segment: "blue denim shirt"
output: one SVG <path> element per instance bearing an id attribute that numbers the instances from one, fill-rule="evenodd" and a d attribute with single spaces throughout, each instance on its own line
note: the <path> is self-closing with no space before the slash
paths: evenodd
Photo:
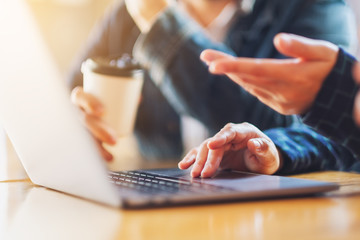
<path id="1" fill-rule="evenodd" d="M 353 171 L 360 172 L 360 129 L 355 123 L 353 117 L 353 111 L 355 96 L 359 89 L 352 76 L 352 69 L 355 59 L 340 48 L 337 61 L 332 71 L 326 79 L 312 106 L 307 113 L 302 116 L 303 120 L 308 126 L 302 124 L 293 126 L 286 128 L 276 128 L 265 132 L 273 141 L 281 152 L 284 159 L 284 165 L 279 173 L 283 174 L 322 170 L 332 170 Z"/>
<path id="2" fill-rule="evenodd" d="M 184 114 L 196 118 L 206 126 L 211 134 L 218 132 L 227 122 L 250 122 L 263 130 L 275 127 L 283 127 L 288 126 L 297 121 L 295 116 L 284 116 L 277 113 L 260 102 L 226 77 L 209 74 L 207 67 L 199 58 L 201 51 L 207 48 L 217 49 L 237 56 L 283 58 L 275 49 L 273 45 L 273 37 L 280 32 L 289 32 L 309 37 L 327 40 L 349 49 L 353 43 L 355 38 L 353 26 L 351 22 L 351 12 L 342 0 L 257 0 L 251 13 L 247 15 L 239 15 L 230 29 L 224 43 L 220 44 L 212 42 L 195 22 L 178 11 L 174 5 L 162 13 L 147 34 L 141 34 L 126 10 L 125 6 L 121 3 L 111 11 L 94 33 L 78 64 L 74 69 L 79 68 L 81 61 L 87 57 L 97 55 L 116 55 L 132 52 L 136 57 L 148 70 L 148 74 L 145 80 L 142 93 L 143 97 L 139 108 L 135 131 L 142 153 L 148 158 L 179 158 L 183 150 L 180 131 L 180 120 L 179 115 Z M 71 79 L 72 85 L 81 84 L 81 76 L 78 70 L 74 70 Z"/>

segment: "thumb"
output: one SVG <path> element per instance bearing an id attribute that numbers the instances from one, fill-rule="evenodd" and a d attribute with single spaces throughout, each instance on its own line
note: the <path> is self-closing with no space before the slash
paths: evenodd
<path id="1" fill-rule="evenodd" d="M 327 59 L 328 54 L 333 51 L 337 52 L 338 48 L 332 43 L 321 40 L 316 40 L 296 35 L 284 33 L 280 33 L 275 36 L 274 40 L 274 44 L 277 50 L 281 53 L 287 56 L 296 58 L 300 58 L 306 60 L 322 60 Z"/>
<path id="2" fill-rule="evenodd" d="M 264 174 L 272 174 L 276 172 L 279 168 L 279 155 L 275 146 L 269 139 L 265 138 L 254 138 L 249 140 L 247 145 L 248 149 L 248 156 L 245 160 L 246 167 L 252 172 Z"/>

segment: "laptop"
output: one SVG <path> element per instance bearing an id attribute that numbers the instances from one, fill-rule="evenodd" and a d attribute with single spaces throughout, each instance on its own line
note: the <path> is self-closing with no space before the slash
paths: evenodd
<path id="1" fill-rule="evenodd" d="M 277 176 L 270 176 L 232 171 L 222 171 L 210 179 L 191 178 L 189 172 L 177 169 L 161 169 L 115 172 L 109 172 L 104 161 L 99 153 L 92 137 L 80 121 L 79 111 L 70 101 L 70 93 L 53 64 L 50 56 L 44 47 L 46 46 L 36 31 L 33 21 L 24 10 L 21 15 L 25 19 L 19 19 L 15 22 L 20 26 L 13 26 L 10 31 L 17 31 L 3 36 L 5 43 L 13 35 L 19 35 L 14 38 L 14 47 L 7 45 L 2 45 L 0 49 L 5 60 L 8 56 L 13 56 L 1 64 L 0 92 L 0 124 L 8 135 L 29 177 L 34 184 L 93 201 L 116 207 L 137 208 L 172 205 L 245 200 L 314 194 L 337 189 L 337 184 Z M 35 29 L 32 33 L 29 29 Z"/>

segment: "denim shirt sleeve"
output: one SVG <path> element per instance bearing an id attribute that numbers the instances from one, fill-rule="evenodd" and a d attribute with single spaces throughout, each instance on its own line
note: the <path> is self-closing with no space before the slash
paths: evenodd
<path id="1" fill-rule="evenodd" d="M 302 116 L 304 123 L 314 128 L 316 131 L 346 147 L 354 154 L 357 159 L 360 159 L 360 130 L 355 123 L 353 117 L 354 100 L 359 88 L 354 81 L 352 74 L 352 70 L 355 60 L 355 59 L 340 48 L 336 64 L 331 72 L 325 80 L 321 89 L 317 96 L 313 105 L 306 114 Z"/>
<path id="2" fill-rule="evenodd" d="M 180 114 L 190 115 L 203 123 L 209 130 L 210 134 L 217 133 L 227 122 L 250 122 L 263 130 L 273 127 L 290 125 L 295 118 L 291 116 L 282 116 L 263 104 L 225 76 L 213 75 L 209 73 L 208 68 L 199 58 L 201 52 L 206 48 L 216 49 L 235 56 L 233 51 L 225 45 L 212 42 L 197 24 L 171 5 L 165 12 L 161 14 L 148 33 L 140 36 L 135 45 L 133 52 L 134 56 L 147 68 L 153 81 L 176 111 Z"/>
<path id="3" fill-rule="evenodd" d="M 326 170 L 335 170 L 360 172 L 360 130 L 355 124 L 353 118 L 353 107 L 354 99 L 358 89 L 352 76 L 352 69 L 355 59 L 340 48 L 337 61 L 332 71 L 325 80 L 321 90 L 318 94 L 313 105 L 306 114 L 302 116 L 303 122 L 310 126 L 300 125 L 294 125 L 288 128 L 279 128 L 266 131 L 266 134 L 271 138 L 282 154 L 284 161 L 283 167 L 278 174 L 289 174 L 309 171 Z"/>
<path id="4" fill-rule="evenodd" d="M 288 128 L 281 128 L 269 130 L 266 133 L 273 141 L 278 148 L 284 158 L 284 165 L 278 174 L 289 174 L 309 171 L 326 170 L 335 170 L 360 172 L 360 131 L 353 119 L 353 115 L 354 99 L 359 88 L 356 84 L 352 76 L 352 69 L 355 59 L 340 48 L 337 61 L 333 69 L 324 82 L 322 88 L 318 94 L 313 105 L 306 114 L 302 116 L 303 122 L 309 126 L 301 125 L 294 125 Z"/>
<path id="5" fill-rule="evenodd" d="M 349 149 L 325 137 L 303 124 L 295 124 L 287 128 L 275 128 L 265 132 L 273 141 L 282 155 L 283 159 L 283 168 L 276 174 L 292 174 L 312 171 L 329 170 L 351 171 L 360 172 L 360 160 L 355 157 L 349 150 Z"/>
<path id="6" fill-rule="evenodd" d="M 201 51 L 207 48 L 213 48 L 235 55 L 231 50 L 221 44 L 215 44 L 208 39 L 200 26 L 182 11 L 177 10 L 176 5 L 172 5 L 162 13 L 152 27 L 148 34 L 141 34 L 136 43 L 133 52 L 135 57 L 147 67 L 152 66 L 149 69 L 150 73 L 157 85 L 162 83 L 168 65 L 179 52 L 182 49 L 188 47 L 183 45 L 189 44 L 190 38 L 201 49 L 193 49 L 196 57 L 198 60 Z"/>

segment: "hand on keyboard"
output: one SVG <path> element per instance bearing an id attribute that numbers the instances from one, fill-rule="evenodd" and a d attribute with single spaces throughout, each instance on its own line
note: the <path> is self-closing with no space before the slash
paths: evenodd
<path id="1" fill-rule="evenodd" d="M 178 165 L 180 169 L 187 169 L 191 166 L 193 166 L 191 172 L 192 177 L 209 177 L 213 176 L 218 168 L 252 172 L 266 174 L 274 174 L 280 167 L 280 162 L 281 156 L 273 142 L 263 133 L 253 125 L 246 123 L 240 124 L 228 124 L 218 133 L 213 137 L 205 141 L 198 147 L 191 150 Z"/>

